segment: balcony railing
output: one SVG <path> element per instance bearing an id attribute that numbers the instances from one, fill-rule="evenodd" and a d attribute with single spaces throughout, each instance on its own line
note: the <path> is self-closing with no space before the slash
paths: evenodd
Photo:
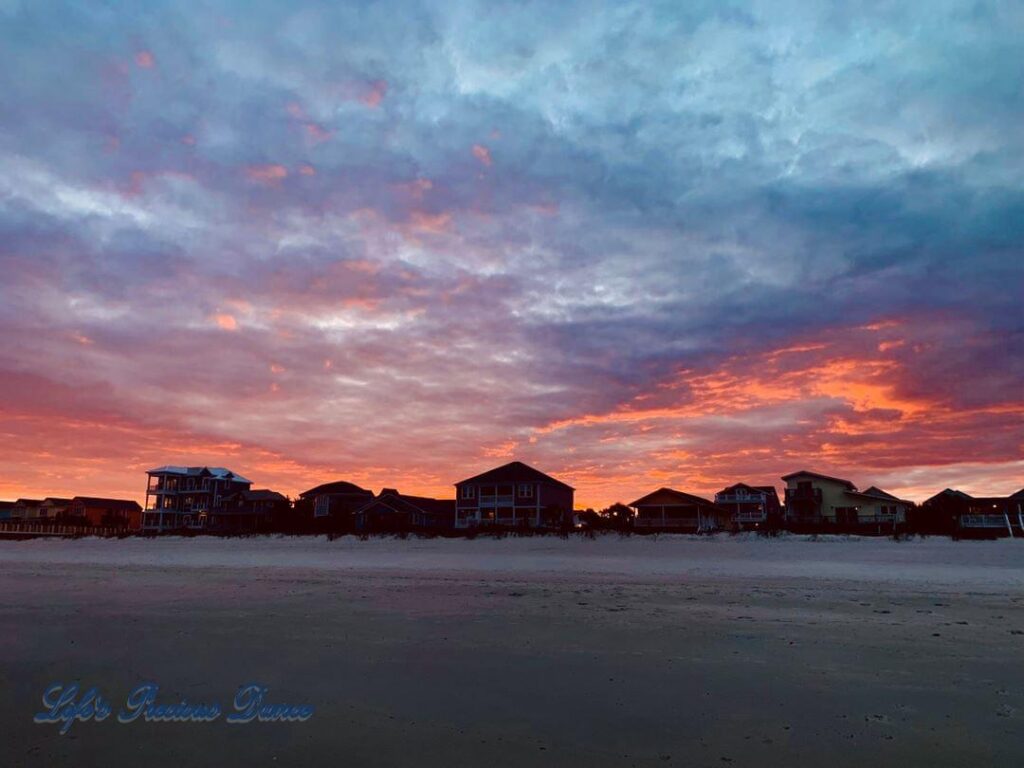
<path id="1" fill-rule="evenodd" d="M 962 515 L 960 518 L 960 526 L 964 528 L 1002 528 L 1007 527 L 1007 519 L 1004 515 L 998 514 L 981 514 L 977 515 Z"/>
<path id="2" fill-rule="evenodd" d="M 822 499 L 822 493 L 821 489 L 815 488 L 794 488 L 796 489 L 787 488 L 785 494 L 787 501 L 798 502 L 815 502 L 820 503 Z"/>
<path id="3" fill-rule="evenodd" d="M 655 518 L 636 518 L 634 521 L 634 528 L 697 528 L 701 525 L 699 519 L 695 517 L 689 518 L 675 518 L 667 517 L 664 519 L 659 517 Z"/>
<path id="4" fill-rule="evenodd" d="M 766 521 L 767 517 L 766 513 L 762 511 L 742 511 L 735 513 L 734 518 L 736 522 L 743 523 L 758 523 Z"/>

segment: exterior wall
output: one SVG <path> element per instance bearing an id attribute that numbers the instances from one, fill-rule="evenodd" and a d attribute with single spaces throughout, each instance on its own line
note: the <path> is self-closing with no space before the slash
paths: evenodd
<path id="1" fill-rule="evenodd" d="M 894 500 L 865 501 L 862 497 L 850 501 L 855 501 L 858 508 L 858 521 L 862 523 L 878 522 L 893 522 L 901 524 L 906 522 L 907 509 L 906 505 Z"/>
<path id="2" fill-rule="evenodd" d="M 787 508 L 789 505 L 788 500 L 791 493 L 798 490 L 798 484 L 803 481 L 811 483 L 811 488 L 820 491 L 821 497 L 820 505 L 818 512 L 822 522 L 836 522 L 837 510 L 853 506 L 846 493 L 849 487 L 842 483 L 814 476 L 801 474 L 790 478 L 787 482 Z"/>
<path id="3" fill-rule="evenodd" d="M 665 504 L 652 503 L 636 506 L 637 515 L 633 522 L 634 528 L 644 530 L 672 530 L 695 533 L 723 529 L 727 523 L 727 517 L 721 512 L 705 505 L 691 504 L 681 504 L 676 498 L 675 503 Z"/>
<path id="4" fill-rule="evenodd" d="M 463 528 L 485 525 L 540 527 L 556 527 L 562 524 L 563 518 L 572 513 L 574 492 L 570 489 L 557 484 L 533 480 L 526 480 L 522 482 L 483 482 L 461 483 L 456 485 L 456 509 L 455 528 Z M 557 516 L 551 513 L 552 507 L 558 510 Z"/>
<path id="5" fill-rule="evenodd" d="M 128 530 L 139 530 L 142 525 L 142 514 L 140 508 L 131 508 L 127 509 L 121 506 L 111 506 L 92 504 L 88 504 L 80 500 L 73 500 L 67 512 L 71 516 L 85 521 L 90 525 L 96 527 L 123 527 Z M 122 522 L 116 525 L 110 518 L 116 518 Z"/>

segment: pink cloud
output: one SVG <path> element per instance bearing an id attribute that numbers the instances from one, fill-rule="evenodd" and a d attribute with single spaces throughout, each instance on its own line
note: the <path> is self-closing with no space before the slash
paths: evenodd
<path id="1" fill-rule="evenodd" d="M 275 185 L 288 176 L 288 170 L 283 165 L 277 164 L 266 164 L 249 166 L 245 169 L 245 173 L 249 180 L 254 182 L 271 185 Z"/>
<path id="2" fill-rule="evenodd" d="M 299 174 L 306 176 L 313 176 L 317 174 L 315 167 L 309 164 L 303 164 L 299 166 Z"/>
<path id="3" fill-rule="evenodd" d="M 362 98 L 363 103 L 372 108 L 377 108 L 385 97 L 388 86 L 386 81 L 382 80 L 375 80 L 370 83 L 368 92 Z"/>
<path id="4" fill-rule="evenodd" d="M 154 67 L 155 63 L 155 59 L 152 53 L 147 50 L 141 50 L 136 53 L 134 58 L 138 67 L 145 69 L 150 69 Z"/>
<path id="5" fill-rule="evenodd" d="M 472 147 L 472 153 L 476 159 L 489 168 L 492 164 L 492 159 L 490 151 L 487 147 L 479 144 L 474 144 Z"/>
<path id="6" fill-rule="evenodd" d="M 331 138 L 332 132 L 313 122 L 308 122 L 304 124 L 305 133 L 308 139 L 315 144 L 326 141 Z"/>

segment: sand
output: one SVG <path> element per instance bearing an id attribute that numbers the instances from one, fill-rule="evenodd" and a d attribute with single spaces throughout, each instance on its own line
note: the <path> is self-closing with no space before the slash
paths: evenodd
<path id="1" fill-rule="evenodd" d="M 901 542 L 868 539 L 605 537 L 596 540 L 551 538 L 484 540 L 167 539 L 0 542 L 0 765 L 551 766 L 1024 766 L 1024 541 L 958 542 L 936 539 Z M 55 680 L 96 686 L 118 707 L 132 687 L 147 680 L 161 685 L 161 700 L 229 703 L 239 685 L 253 680 L 269 687 L 271 701 L 313 705 L 314 716 L 304 723 L 77 723 L 62 737 L 57 726 L 32 724 L 44 689 Z"/>

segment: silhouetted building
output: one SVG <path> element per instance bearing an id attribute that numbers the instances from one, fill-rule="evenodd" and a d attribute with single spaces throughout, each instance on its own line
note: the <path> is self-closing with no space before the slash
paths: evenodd
<path id="1" fill-rule="evenodd" d="M 673 489 L 663 487 L 632 502 L 628 505 L 637 512 L 632 526 L 637 530 L 678 532 L 683 533 L 708 533 L 727 528 L 730 524 L 731 512 L 707 499 Z"/>
<path id="2" fill-rule="evenodd" d="M 454 528 L 455 499 L 445 500 L 401 494 L 395 489 L 385 488 L 374 498 L 355 511 L 354 522 L 356 530 L 369 531 L 443 530 Z"/>
<path id="3" fill-rule="evenodd" d="M 42 501 L 38 509 L 38 519 L 52 521 L 62 517 L 66 514 L 71 503 L 71 499 L 52 497 L 46 497 Z"/>
<path id="4" fill-rule="evenodd" d="M 19 498 L 15 503 L 11 511 L 11 518 L 15 520 L 24 521 L 37 520 L 39 516 L 42 500 L 38 499 Z"/>
<path id="5" fill-rule="evenodd" d="M 221 510 L 224 499 L 233 494 L 250 489 L 251 481 L 224 468 L 199 466 L 192 467 L 165 466 L 147 471 L 149 479 L 146 492 L 146 503 L 143 519 L 143 530 L 149 532 L 188 529 L 200 530 L 207 527 L 211 515 Z"/>
<path id="6" fill-rule="evenodd" d="M 787 526 L 798 530 L 802 528 L 870 533 L 886 533 L 894 531 L 906 522 L 906 514 L 912 504 L 873 486 L 861 493 L 851 481 L 808 471 L 800 471 L 782 477 L 788 484 L 785 492 Z"/>
<path id="7" fill-rule="evenodd" d="M 11 519 L 12 512 L 15 508 L 16 502 L 12 501 L 0 501 L 0 521 L 6 521 Z"/>
<path id="8" fill-rule="evenodd" d="M 718 492 L 715 496 L 715 504 L 730 511 L 732 527 L 737 530 L 752 529 L 779 526 L 782 522 L 782 509 L 775 486 L 755 486 L 742 483 L 737 483 Z"/>
<path id="9" fill-rule="evenodd" d="M 224 498 L 219 509 L 211 513 L 209 525 L 210 530 L 223 533 L 268 531 L 282 528 L 292 508 L 288 498 L 277 492 L 265 489 L 239 491 Z"/>
<path id="10" fill-rule="evenodd" d="M 300 494 L 296 507 L 297 514 L 306 524 L 313 523 L 316 529 L 343 530 L 350 530 L 354 524 L 353 518 L 355 511 L 374 497 L 373 492 L 346 481 L 335 481 L 317 486 Z"/>
<path id="11" fill-rule="evenodd" d="M 69 502 L 66 513 L 66 518 L 69 523 L 97 527 L 109 527 L 120 528 L 128 531 L 141 529 L 142 521 L 142 508 L 135 500 L 130 500 L 77 496 Z"/>
<path id="12" fill-rule="evenodd" d="M 969 538 L 987 538 L 1024 535 L 1024 490 L 1008 496 L 984 497 L 975 497 L 958 490 L 946 489 L 922 503 L 919 524 L 924 532 L 946 533 Z"/>
<path id="13" fill-rule="evenodd" d="M 522 462 L 515 461 L 456 483 L 456 506 L 455 527 L 500 526 L 540 528 L 554 528 L 572 524 L 574 488 Z"/>

